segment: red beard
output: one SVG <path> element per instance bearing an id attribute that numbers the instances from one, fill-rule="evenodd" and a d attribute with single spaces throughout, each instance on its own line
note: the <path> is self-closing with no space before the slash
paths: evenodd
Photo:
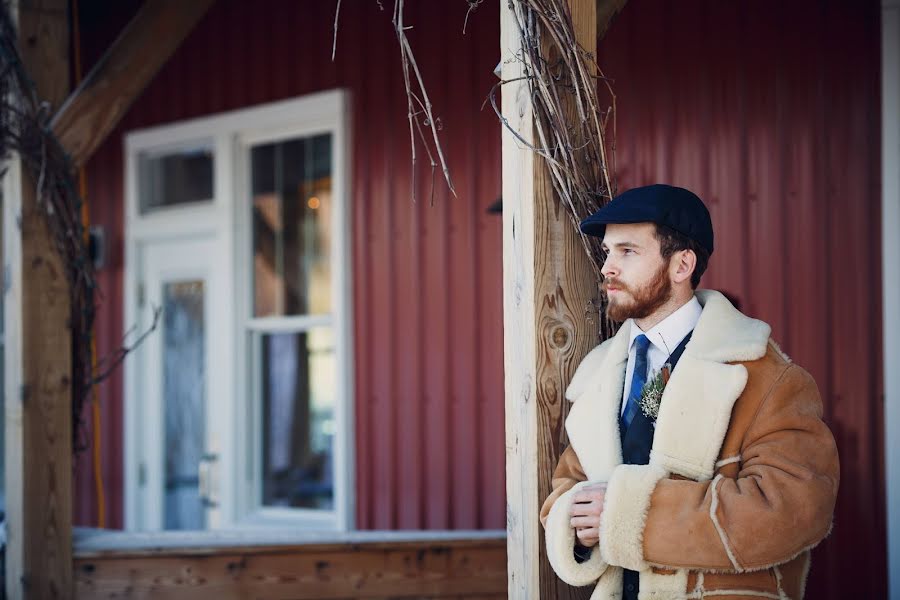
<path id="1" fill-rule="evenodd" d="M 602 285 L 602 290 L 609 300 L 606 311 L 607 318 L 615 322 L 622 322 L 629 318 L 640 319 L 648 317 L 661 307 L 672 297 L 672 285 L 668 275 L 667 265 L 664 261 L 649 283 L 639 289 L 635 289 L 614 278 L 606 278 Z M 609 297 L 607 290 L 608 286 L 616 287 L 619 291 L 613 298 Z"/>

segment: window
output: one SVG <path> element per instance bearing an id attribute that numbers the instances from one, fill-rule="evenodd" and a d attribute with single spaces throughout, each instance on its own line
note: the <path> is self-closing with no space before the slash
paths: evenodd
<path id="1" fill-rule="evenodd" d="M 155 209 L 209 201 L 213 198 L 213 150 L 210 143 L 157 153 L 149 152 L 142 153 L 139 159 L 142 192 L 140 196 L 140 204 L 141 214 Z"/>
<path id="2" fill-rule="evenodd" d="M 126 369 L 126 524 L 133 529 L 195 529 L 266 525 L 348 530 L 353 524 L 352 373 L 350 324 L 349 216 L 344 169 L 346 148 L 345 93 L 334 91 L 134 133 L 127 136 L 126 327 L 148 324 L 154 305 L 163 307 L 158 341 L 149 342 Z"/>
<path id="3" fill-rule="evenodd" d="M 336 382 L 332 263 L 335 222 L 332 177 L 333 140 L 330 132 L 250 145 L 250 190 L 253 293 L 251 317 L 247 324 L 257 376 L 251 384 L 260 403 L 255 414 L 260 423 L 257 449 L 259 480 L 256 500 L 260 506 L 334 510 L 335 457 L 334 452 Z"/>

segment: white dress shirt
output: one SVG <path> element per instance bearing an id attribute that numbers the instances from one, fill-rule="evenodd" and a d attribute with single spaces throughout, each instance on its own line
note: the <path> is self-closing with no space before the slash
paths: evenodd
<path id="1" fill-rule="evenodd" d="M 702 312 L 702 307 L 695 295 L 692 299 L 646 332 L 642 331 L 640 327 L 632 320 L 631 325 L 628 360 L 627 364 L 621 409 L 623 413 L 629 395 L 633 375 L 636 351 L 635 338 L 644 333 L 651 343 L 648 349 L 648 378 L 660 370 L 668 358 L 688 333 L 694 329 Z"/>

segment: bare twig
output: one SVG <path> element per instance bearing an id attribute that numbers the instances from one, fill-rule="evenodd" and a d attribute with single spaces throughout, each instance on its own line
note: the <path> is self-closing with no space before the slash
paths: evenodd
<path id="1" fill-rule="evenodd" d="M 600 268 L 604 257 L 598 239 L 581 234 L 578 223 L 615 195 L 615 97 L 610 83 L 602 74 L 592 54 L 584 50 L 577 42 L 568 2 L 564 0 L 510 0 L 510 6 L 520 38 L 520 48 L 513 59 L 521 63 L 523 75 L 512 80 L 501 81 L 491 89 L 490 101 L 502 125 L 511 132 L 518 142 L 528 147 L 545 161 L 553 187 L 570 218 L 590 259 L 598 282 L 602 279 Z M 536 141 L 529 143 L 522 134 L 514 130 L 502 114 L 495 97 L 501 85 L 522 80 L 527 82 L 535 118 Z M 598 85 L 601 81 L 610 99 L 610 106 L 602 106 L 598 94 Z M 601 326 L 605 337 L 612 333 L 612 325 L 603 319 L 601 309 Z M 626 0 L 615 0 L 620 9 Z"/>
<path id="2" fill-rule="evenodd" d="M 335 9 L 334 28 L 333 45 L 331 61 L 334 62 L 336 53 L 336 49 L 338 29 L 339 16 L 341 4 L 341 0 L 337 0 L 336 11 Z"/>
<path id="3" fill-rule="evenodd" d="M 465 18 L 462 32 L 465 36 L 468 20 L 470 15 L 484 0 L 467 0 L 468 7 Z"/>
<path id="4" fill-rule="evenodd" d="M 410 140 L 412 185 L 411 190 L 412 201 L 416 203 L 416 176 L 417 146 L 419 142 L 424 146 L 432 173 L 430 195 L 432 205 L 434 200 L 434 182 L 435 172 L 439 164 L 449 191 L 457 197 L 438 132 L 440 128 L 440 119 L 435 117 L 422 75 L 405 31 L 413 28 L 404 24 L 404 0 L 395 0 L 392 19 L 401 55 L 401 63 L 407 100 L 407 115 Z M 335 58 L 341 0 L 337 0 L 335 15 L 332 62 Z M 464 24 L 463 33 L 469 16 L 484 0 L 467 0 L 469 6 Z M 379 9 L 384 10 L 384 6 L 381 0 L 376 0 Z M 430 130 L 430 136 L 423 130 L 423 126 Z"/>
<path id="5" fill-rule="evenodd" d="M 411 27 L 406 26 L 403 19 L 404 11 L 404 0 L 395 0 L 393 18 L 393 22 L 401 53 L 401 60 L 407 99 L 408 116 L 410 135 L 412 172 L 415 173 L 416 159 L 416 132 L 429 157 L 432 170 L 432 181 L 431 192 L 433 204 L 434 187 L 433 182 L 434 171 L 438 165 L 434 158 L 436 154 L 446 183 L 452 195 L 457 196 L 438 134 L 438 126 L 439 120 L 435 118 L 430 100 L 419 68 L 406 33 Z M 420 113 L 414 109 L 417 104 L 426 118 L 422 124 L 417 117 Z M 421 126 L 429 127 L 431 135 L 431 144 Z M 415 191 L 413 187 L 413 199 L 415 202 Z M 414 91 L 414 84 L 418 87 Z"/>
<path id="6" fill-rule="evenodd" d="M 161 307 L 154 306 L 152 324 L 138 338 L 135 342 L 128 346 L 124 344 L 110 355 L 103 360 L 104 364 L 110 364 L 99 372 L 94 375 L 91 380 L 91 385 L 96 385 L 108 378 L 115 369 L 123 362 L 127 355 L 131 353 L 144 342 L 147 337 L 157 329 L 162 311 Z"/>

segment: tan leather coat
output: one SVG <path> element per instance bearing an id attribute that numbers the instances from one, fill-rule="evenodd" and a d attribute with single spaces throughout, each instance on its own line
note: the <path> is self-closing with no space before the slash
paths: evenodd
<path id="1" fill-rule="evenodd" d="M 839 478 L 838 456 L 833 436 L 822 420 L 822 405 L 815 382 L 807 372 L 790 361 L 770 338 L 770 326 L 741 314 L 718 292 L 699 290 L 697 296 L 704 309 L 693 335 L 665 390 L 657 419 L 650 465 L 622 465 L 618 424 L 627 358 L 630 321 L 616 335 L 585 356 L 565 394 L 574 403 L 565 425 L 571 442 L 561 457 L 552 480 L 553 491 L 541 508 L 549 560 L 559 576 L 572 585 L 596 585 L 591 600 L 622 597 L 622 567 L 640 572 L 640 598 L 657 600 L 699 598 L 769 598 L 798 600 L 803 597 L 811 551 L 830 531 Z M 576 536 L 568 520 L 572 494 L 585 482 L 608 482 L 599 540 L 588 561 L 578 564 L 572 555 Z"/>

